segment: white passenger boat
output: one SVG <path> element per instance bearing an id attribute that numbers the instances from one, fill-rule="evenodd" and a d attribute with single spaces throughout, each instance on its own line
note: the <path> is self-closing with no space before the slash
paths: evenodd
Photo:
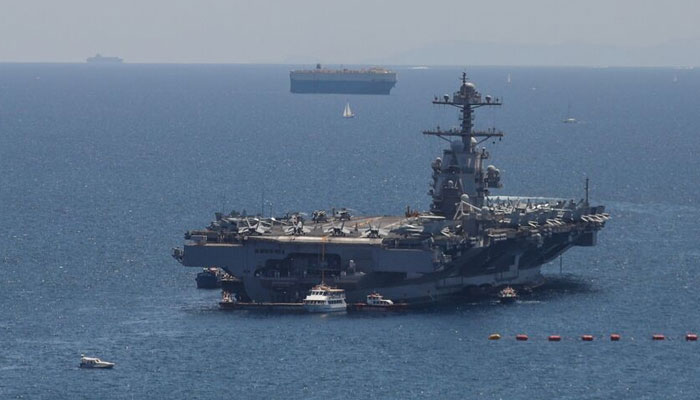
<path id="1" fill-rule="evenodd" d="M 342 289 L 332 288 L 322 283 L 322 284 L 313 287 L 303 301 L 303 305 L 306 311 L 322 313 L 333 312 L 346 311 L 347 307 L 345 296 L 345 291 Z"/>
<path id="2" fill-rule="evenodd" d="M 104 361 L 98 358 L 88 357 L 83 354 L 81 358 L 80 368 L 99 368 L 106 369 L 113 368 L 115 364 L 110 362 Z"/>

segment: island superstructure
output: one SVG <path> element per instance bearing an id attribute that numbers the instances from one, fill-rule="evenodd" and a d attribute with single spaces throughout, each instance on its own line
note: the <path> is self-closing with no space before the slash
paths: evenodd
<path id="1" fill-rule="evenodd" d="M 491 155 L 482 144 L 486 140 L 504 137 L 503 132 L 493 129 L 482 131 L 474 129 L 474 114 L 476 108 L 500 106 L 501 100 L 488 96 L 482 96 L 463 73 L 460 87 L 454 94 L 434 98 L 433 104 L 455 107 L 459 110 L 461 122 L 459 128 L 426 130 L 423 134 L 437 137 L 449 142 L 448 148 L 431 163 L 430 210 L 422 213 L 408 208 L 402 216 L 353 216 L 348 209 L 314 211 L 309 219 L 297 213 L 274 218 L 218 214 L 207 228 L 185 232 L 185 246 L 173 249 L 173 256 L 186 267 L 204 267 L 217 266 L 241 280 L 244 294 L 256 302 L 299 302 L 311 288 L 323 279 L 326 284 L 344 289 L 349 302 L 359 302 L 375 291 L 402 303 L 428 303 L 465 296 L 496 292 L 503 287 L 532 288 L 544 282 L 540 267 L 574 246 L 595 246 L 598 232 L 609 218 L 603 206 L 589 204 L 587 185 L 585 198 L 580 201 L 491 195 L 490 191 L 501 187 L 501 172 L 492 165 L 484 165 Z"/>
<path id="2" fill-rule="evenodd" d="M 397 72 L 375 67 L 366 69 L 330 69 L 324 68 L 318 63 L 315 69 L 295 70 L 290 72 L 290 92 L 295 93 L 330 93 L 353 94 L 381 94 L 388 95 L 397 82 Z"/>

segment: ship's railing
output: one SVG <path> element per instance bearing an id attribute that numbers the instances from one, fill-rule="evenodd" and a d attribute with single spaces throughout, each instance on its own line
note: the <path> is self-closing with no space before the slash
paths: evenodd
<path id="1" fill-rule="evenodd" d="M 486 199 L 493 202 L 527 202 L 540 204 L 543 203 L 555 203 L 564 201 L 568 201 L 571 199 L 552 197 L 542 197 L 534 196 L 530 197 L 526 196 L 487 196 Z"/>

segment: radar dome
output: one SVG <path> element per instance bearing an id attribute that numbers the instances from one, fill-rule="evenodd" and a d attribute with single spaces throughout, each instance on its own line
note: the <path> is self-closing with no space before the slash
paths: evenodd
<path id="1" fill-rule="evenodd" d="M 464 82 L 461 87 L 460 90 L 460 94 L 465 95 L 470 95 L 475 93 L 476 91 L 475 86 L 473 83 L 469 82 Z"/>
<path id="2" fill-rule="evenodd" d="M 470 201 L 469 200 L 469 198 L 468 194 L 465 193 L 460 196 L 461 201 L 466 202 Z"/>

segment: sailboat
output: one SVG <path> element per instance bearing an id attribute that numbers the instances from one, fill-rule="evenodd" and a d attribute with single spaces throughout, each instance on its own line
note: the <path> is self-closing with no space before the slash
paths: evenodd
<path id="1" fill-rule="evenodd" d="M 346 104 L 343 113 L 343 117 L 346 118 L 352 118 L 355 116 L 350 107 L 349 102 L 346 102 Z"/>
<path id="2" fill-rule="evenodd" d="M 568 103 L 567 111 L 567 115 L 565 119 L 561 122 L 569 124 L 577 123 L 578 121 L 574 118 L 569 115 L 571 115 L 570 111 L 571 109 L 571 105 L 572 104 Z"/>

